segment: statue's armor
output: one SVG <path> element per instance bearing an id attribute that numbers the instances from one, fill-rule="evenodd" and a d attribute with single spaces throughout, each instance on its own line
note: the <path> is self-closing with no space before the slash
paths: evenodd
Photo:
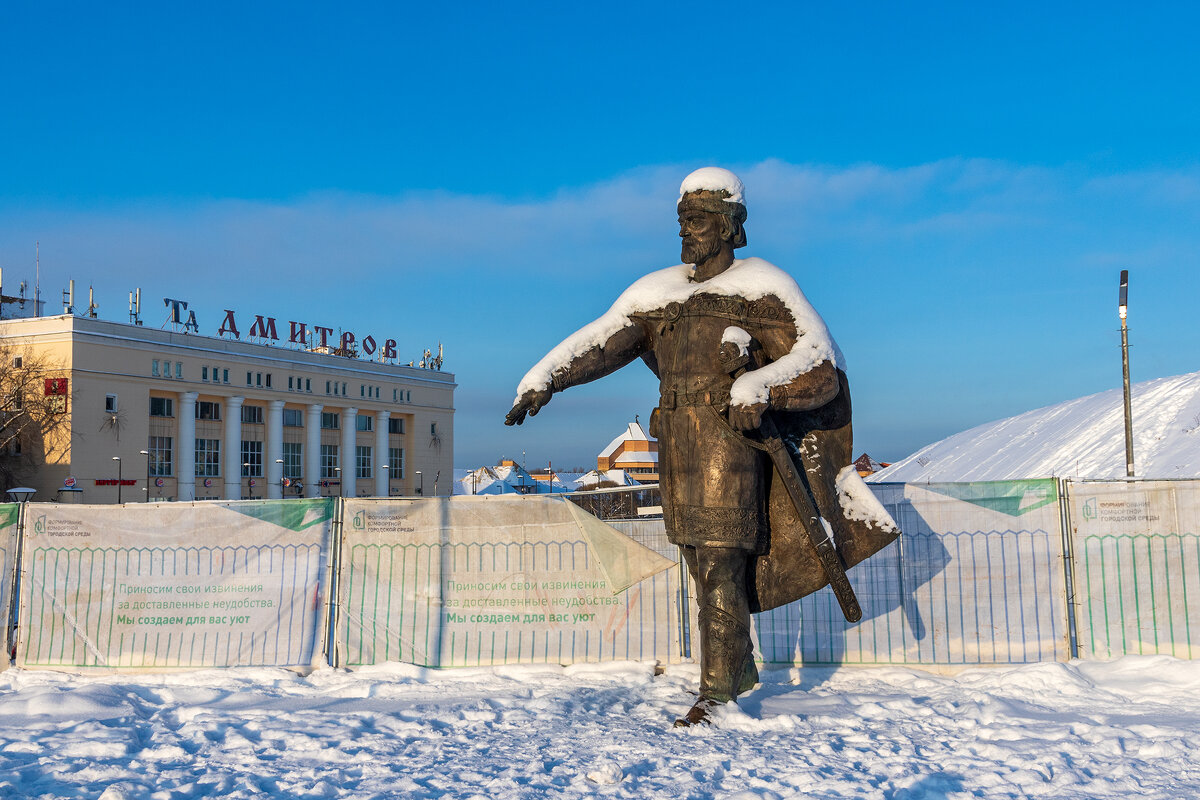
<path id="1" fill-rule="evenodd" d="M 752 302 L 736 296 L 698 294 L 641 317 L 649 333 L 650 351 L 643 356 L 660 378 L 660 403 L 651 434 L 659 440 L 659 462 L 665 523 L 669 540 L 678 545 L 732 547 L 761 552 L 768 543 L 766 484 L 771 464 L 762 452 L 747 445 L 742 435 L 733 431 L 725 420 L 734 378 L 718 358 L 723 335 L 728 326 L 739 326 L 759 341 L 795 340 L 795 327 L 790 314 L 773 296 Z"/>

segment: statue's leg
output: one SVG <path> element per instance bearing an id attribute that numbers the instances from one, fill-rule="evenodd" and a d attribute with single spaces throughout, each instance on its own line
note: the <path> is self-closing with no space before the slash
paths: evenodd
<path id="1" fill-rule="evenodd" d="M 757 674 L 753 666 L 749 608 L 745 580 L 749 553 L 740 547 L 683 547 L 683 554 L 695 582 L 699 609 L 698 624 L 700 636 L 700 697 L 693 709 L 675 724 L 689 725 L 707 721 L 707 711 L 715 704 L 728 702 L 754 684 Z"/>

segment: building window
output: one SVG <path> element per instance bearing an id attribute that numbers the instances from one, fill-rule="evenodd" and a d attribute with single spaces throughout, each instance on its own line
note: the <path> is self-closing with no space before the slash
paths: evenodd
<path id="1" fill-rule="evenodd" d="M 289 409 L 285 408 L 283 411 L 283 427 L 303 427 L 303 417 L 301 409 Z"/>
<path id="2" fill-rule="evenodd" d="M 366 395 L 366 386 L 361 384 L 360 385 L 360 397 L 365 397 Z"/>
<path id="3" fill-rule="evenodd" d="M 150 436 L 148 440 L 148 451 L 149 455 L 148 474 L 152 477 L 168 477 L 173 474 L 172 463 L 172 437 L 156 436 Z"/>
<path id="4" fill-rule="evenodd" d="M 261 387 L 263 384 L 263 373 L 255 373 L 256 386 Z"/>
<path id="5" fill-rule="evenodd" d="M 223 383 L 228 384 L 230 383 L 229 374 L 229 369 L 223 369 Z"/>
<path id="6" fill-rule="evenodd" d="M 212 369 L 212 382 L 219 382 L 219 370 L 215 365 Z"/>
<path id="7" fill-rule="evenodd" d="M 152 376 L 158 377 L 160 373 L 159 368 L 159 362 L 156 358 L 152 362 Z"/>
<path id="8" fill-rule="evenodd" d="M 253 385 L 253 376 L 252 372 L 247 371 L 247 376 L 246 385 L 249 386 Z"/>
<path id="9" fill-rule="evenodd" d="M 202 380 L 207 382 L 208 378 L 208 366 L 202 366 Z"/>
<path id="10" fill-rule="evenodd" d="M 341 384 L 341 393 L 344 397 L 345 396 L 347 392 L 347 383 L 343 382 Z"/>
<path id="11" fill-rule="evenodd" d="M 197 438 L 195 442 L 195 473 L 197 477 L 220 477 L 220 439 L 201 439 Z"/>
<path id="12" fill-rule="evenodd" d="M 241 445 L 242 477 L 263 477 L 263 442 L 242 440 Z"/>
<path id="13" fill-rule="evenodd" d="M 400 479 L 404 478 L 404 448 L 388 448 L 389 471 L 391 479 Z"/>
<path id="14" fill-rule="evenodd" d="M 294 388 L 294 376 L 288 376 L 288 390 L 293 392 Z"/>
<path id="15" fill-rule="evenodd" d="M 243 405 L 241 409 L 241 420 L 243 424 L 263 424 L 263 407 L 252 405 Z"/>
<path id="16" fill-rule="evenodd" d="M 105 413 L 118 413 L 118 396 L 115 394 L 106 394 L 105 399 Z"/>
<path id="17" fill-rule="evenodd" d="M 396 434 L 403 435 L 405 432 L 405 420 L 402 418 L 389 418 L 388 423 L 388 430 L 389 434 Z"/>
<path id="18" fill-rule="evenodd" d="M 283 468 L 283 477 L 289 479 L 296 480 L 302 478 L 302 457 L 303 451 L 301 443 L 297 443 L 283 442 L 282 456 L 284 461 Z"/>
<path id="19" fill-rule="evenodd" d="M 326 385 L 326 393 L 327 395 L 331 393 L 331 382 L 327 380 Z"/>
<path id="20" fill-rule="evenodd" d="M 338 445 L 323 445 L 320 446 L 320 477 L 324 479 L 333 478 L 337 477 L 338 457 Z"/>
<path id="21" fill-rule="evenodd" d="M 437 426 L 437 422 L 431 422 L 430 427 L 431 437 L 437 437 L 438 433 Z"/>
<path id="22" fill-rule="evenodd" d="M 356 476 L 359 478 L 372 478 L 372 447 L 359 445 L 355 447 L 356 465 Z"/>
<path id="23" fill-rule="evenodd" d="M 151 397 L 149 400 L 149 415 L 153 417 L 173 417 L 173 401 L 171 398 Z"/>
<path id="24" fill-rule="evenodd" d="M 182 379 L 183 375 L 182 362 L 175 362 L 175 378 Z"/>
<path id="25" fill-rule="evenodd" d="M 307 392 L 311 392 L 311 380 L 307 378 L 305 380 L 305 391 Z"/>
<path id="26" fill-rule="evenodd" d="M 197 401 L 195 408 L 195 418 L 202 420 L 220 420 L 220 403 L 211 401 Z"/>
<path id="27" fill-rule="evenodd" d="M 267 388 L 272 388 L 272 373 L 267 373 L 265 377 L 265 384 Z"/>
<path id="28" fill-rule="evenodd" d="M 321 429 L 340 429 L 340 421 L 339 414 L 334 412 L 322 412 L 321 417 Z"/>
<path id="29" fill-rule="evenodd" d="M 369 432 L 374 430 L 373 425 L 374 418 L 368 415 L 358 414 L 356 417 L 356 430 L 362 432 Z"/>

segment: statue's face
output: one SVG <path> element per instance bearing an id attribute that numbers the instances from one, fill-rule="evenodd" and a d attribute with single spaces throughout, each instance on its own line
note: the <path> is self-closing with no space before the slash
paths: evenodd
<path id="1" fill-rule="evenodd" d="M 679 216 L 680 236 L 682 238 L 681 259 L 683 263 L 697 265 L 719 252 L 723 243 L 724 227 L 719 214 L 696 209 L 684 210 Z"/>

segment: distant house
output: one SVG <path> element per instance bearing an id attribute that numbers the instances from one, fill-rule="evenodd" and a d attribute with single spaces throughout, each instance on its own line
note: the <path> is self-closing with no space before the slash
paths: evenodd
<path id="1" fill-rule="evenodd" d="M 865 452 L 855 460 L 854 464 L 860 477 L 865 477 L 874 473 L 890 465 L 889 464 L 876 461 Z"/>
<path id="2" fill-rule="evenodd" d="M 655 483 L 659 481 L 658 462 L 658 442 L 648 437 L 636 418 L 622 434 L 615 438 L 597 457 L 597 472 L 606 473 L 611 470 L 622 470 L 639 483 Z"/>

